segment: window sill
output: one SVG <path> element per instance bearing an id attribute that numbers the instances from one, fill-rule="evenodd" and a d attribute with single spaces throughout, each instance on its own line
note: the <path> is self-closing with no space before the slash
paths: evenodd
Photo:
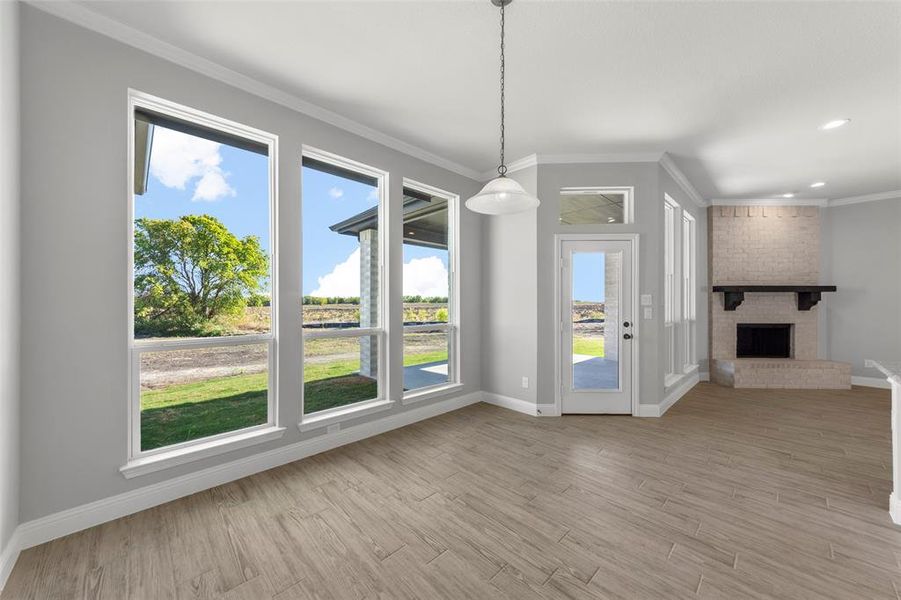
<path id="1" fill-rule="evenodd" d="M 456 392 L 461 391 L 464 387 L 462 383 L 451 383 L 438 386 L 433 386 L 419 390 L 405 393 L 401 403 L 406 406 L 412 404 L 443 396 Z"/>
<path id="2" fill-rule="evenodd" d="M 319 412 L 309 416 L 304 416 L 298 425 L 298 429 L 302 432 L 310 431 L 352 419 L 389 409 L 394 405 L 394 401 L 386 399 L 377 399 L 358 403 L 348 406 Z"/>
<path id="3" fill-rule="evenodd" d="M 264 428 L 236 434 L 206 442 L 203 442 L 175 450 L 138 458 L 129 461 L 119 469 L 124 477 L 129 479 L 195 461 L 229 452 L 246 447 L 278 439 L 282 437 L 286 431 L 285 427 L 270 426 Z"/>

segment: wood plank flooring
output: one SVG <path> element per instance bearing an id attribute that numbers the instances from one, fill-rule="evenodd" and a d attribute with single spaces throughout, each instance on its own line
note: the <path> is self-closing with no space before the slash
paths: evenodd
<path id="1" fill-rule="evenodd" d="M 12 574 L 2 600 L 70 598 L 156 599 L 465 598 L 541 599 L 562 598 L 766 598 L 819 599 L 898 598 L 901 587 L 901 527 L 892 526 L 887 512 L 890 489 L 890 399 L 887 391 L 859 388 L 849 391 L 734 390 L 701 383 L 662 418 L 594 417 L 535 418 L 487 405 L 476 405 L 204 492 L 25 551 Z"/>

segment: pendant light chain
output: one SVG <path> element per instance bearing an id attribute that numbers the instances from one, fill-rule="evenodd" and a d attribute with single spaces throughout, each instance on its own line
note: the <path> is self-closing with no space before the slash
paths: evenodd
<path id="1" fill-rule="evenodd" d="M 505 3 L 500 6 L 500 25 L 501 29 L 500 46 L 500 164 L 497 170 L 500 176 L 504 177 L 507 170 L 505 163 Z"/>

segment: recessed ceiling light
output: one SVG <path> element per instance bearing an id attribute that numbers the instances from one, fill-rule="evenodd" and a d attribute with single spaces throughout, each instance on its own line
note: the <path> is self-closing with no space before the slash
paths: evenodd
<path id="1" fill-rule="evenodd" d="M 810 185 L 811 188 L 819 188 L 825 186 L 825 182 L 815 182 Z"/>
<path id="2" fill-rule="evenodd" d="M 837 128 L 845 125 L 850 122 L 850 119 L 846 118 L 844 119 L 840 119 L 834 120 L 827 122 L 820 126 L 820 130 L 829 130 Z"/>
<path id="3" fill-rule="evenodd" d="M 781 195 L 784 198 L 793 198 L 795 194 L 793 193 L 786 193 Z"/>
<path id="4" fill-rule="evenodd" d="M 613 217 L 609 217 L 608 219 L 608 223 L 613 223 L 615 220 L 615 218 Z"/>

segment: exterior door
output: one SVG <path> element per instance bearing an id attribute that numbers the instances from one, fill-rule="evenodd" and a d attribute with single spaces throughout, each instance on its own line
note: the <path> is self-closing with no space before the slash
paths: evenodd
<path id="1" fill-rule="evenodd" d="M 632 310 L 632 246 L 630 241 L 565 241 L 561 241 L 561 316 L 561 387 L 562 413 L 581 414 L 632 414 L 632 362 L 631 342 L 634 328 Z"/>

